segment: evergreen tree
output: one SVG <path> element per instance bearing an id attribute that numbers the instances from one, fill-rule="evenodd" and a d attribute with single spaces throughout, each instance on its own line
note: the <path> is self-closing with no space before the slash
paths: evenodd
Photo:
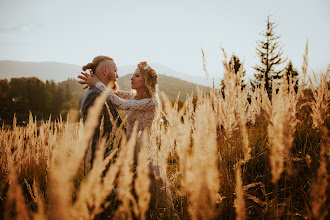
<path id="1" fill-rule="evenodd" d="M 0 98 L 4 98 L 8 96 L 8 94 L 7 94 L 9 90 L 9 83 L 7 79 L 4 79 L 0 80 Z"/>
<path id="2" fill-rule="evenodd" d="M 229 64 L 229 68 L 231 69 L 233 73 L 237 74 L 242 64 L 239 58 L 234 54 L 233 54 L 228 64 Z M 224 79 L 222 79 L 221 82 L 220 87 L 221 85 L 221 92 L 224 96 L 225 83 L 224 85 Z M 243 78 L 241 82 L 242 88 L 242 90 L 245 86 Z M 244 68 L 242 73 L 243 77 L 245 76 L 246 72 L 246 71 Z"/>
<path id="3" fill-rule="evenodd" d="M 64 100 L 69 101 L 72 99 L 72 94 L 71 90 L 69 86 L 69 85 L 68 83 L 65 87 L 64 92 Z"/>
<path id="4" fill-rule="evenodd" d="M 290 60 L 284 71 L 283 76 L 283 77 L 287 76 L 286 77 L 287 80 L 289 84 L 290 82 L 290 76 L 291 78 L 291 82 L 292 84 L 295 80 L 296 81 L 294 86 L 294 90 L 297 94 L 298 88 L 298 71 L 294 68 L 291 60 Z"/>
<path id="5" fill-rule="evenodd" d="M 282 47 L 279 42 L 280 36 L 275 35 L 274 29 L 277 25 L 273 22 L 270 21 L 270 16 L 267 17 L 267 25 L 265 33 L 261 33 L 264 39 L 258 41 L 256 52 L 260 62 L 253 67 L 256 72 L 254 73 L 255 79 L 252 83 L 252 89 L 261 85 L 263 80 L 265 81 L 265 88 L 270 98 L 271 98 L 272 86 L 272 82 L 276 79 L 280 79 L 281 77 L 282 70 L 276 70 L 276 67 L 283 63 L 287 59 L 283 59 L 282 56 L 283 54 Z"/>

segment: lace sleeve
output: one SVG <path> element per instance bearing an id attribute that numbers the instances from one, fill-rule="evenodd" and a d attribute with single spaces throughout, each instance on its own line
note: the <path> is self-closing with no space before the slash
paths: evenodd
<path id="1" fill-rule="evenodd" d="M 108 100 L 110 100 L 117 109 L 133 111 L 144 111 L 151 110 L 155 109 L 157 104 L 156 103 L 153 99 L 131 100 L 124 100 L 115 95 L 115 94 L 100 81 L 96 83 L 95 87 L 103 91 L 107 90 L 106 91 L 108 92 Z"/>
<path id="2" fill-rule="evenodd" d="M 133 99 L 134 95 L 133 92 L 118 90 L 115 94 L 119 97 L 125 100 L 129 100 Z"/>

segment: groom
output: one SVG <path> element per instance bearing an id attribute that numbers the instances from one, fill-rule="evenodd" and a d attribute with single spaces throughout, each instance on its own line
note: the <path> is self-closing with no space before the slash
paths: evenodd
<path id="1" fill-rule="evenodd" d="M 98 120 L 98 125 L 94 131 L 91 149 L 90 169 L 92 169 L 95 155 L 96 149 L 99 143 L 102 138 L 108 138 L 112 130 L 113 126 L 119 127 L 122 121 L 116 109 L 110 101 L 106 100 L 102 109 L 100 116 Z M 98 56 L 93 59 L 93 62 L 88 64 L 82 68 L 85 72 L 88 68 L 92 72 L 107 86 L 110 82 L 117 86 L 116 81 L 118 77 L 117 71 L 117 67 L 115 63 L 112 58 L 104 56 Z M 95 87 L 90 87 L 82 99 L 81 108 L 83 120 L 85 123 L 89 108 L 93 106 L 95 99 L 103 92 Z M 84 173 L 86 176 L 86 165 L 89 163 L 86 161 L 87 151 L 86 151 L 84 159 Z M 100 125 L 103 117 L 103 133 L 101 139 L 100 138 Z M 111 114 L 114 121 L 118 118 L 116 126 L 112 124 L 111 117 L 109 114 Z M 108 147 L 106 153 L 109 151 Z"/>

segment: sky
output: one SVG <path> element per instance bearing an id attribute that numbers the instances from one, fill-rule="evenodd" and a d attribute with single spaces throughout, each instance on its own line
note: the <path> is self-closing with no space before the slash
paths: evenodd
<path id="1" fill-rule="evenodd" d="M 205 55 L 209 77 L 223 77 L 222 61 L 224 57 L 220 47 L 224 48 L 229 58 L 233 53 L 241 59 L 244 63 L 248 79 L 253 77 L 253 65 L 259 61 L 256 55 L 257 40 L 262 40 L 261 34 L 266 28 L 267 15 L 271 15 L 271 20 L 276 23 L 275 33 L 280 36 L 280 42 L 283 47 L 283 57 L 293 61 L 293 66 L 300 71 L 303 61 L 303 56 L 307 40 L 309 47 L 309 72 L 313 71 L 317 74 L 325 71 L 330 61 L 330 0 L 179 0 L 95 0 L 91 1 L 83 0 L 0 0 L 0 60 L 34 61 L 32 62 L 52 61 L 81 65 L 85 65 L 98 55 L 106 55 L 114 58 L 117 66 L 135 65 L 141 61 L 163 64 L 179 72 L 194 75 L 204 75 L 201 49 L 203 48 Z"/>

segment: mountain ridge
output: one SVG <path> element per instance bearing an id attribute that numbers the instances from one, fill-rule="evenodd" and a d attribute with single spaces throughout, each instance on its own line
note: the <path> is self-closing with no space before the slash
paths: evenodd
<path id="1" fill-rule="evenodd" d="M 80 66 L 75 64 L 71 64 L 53 61 L 37 62 L 22 61 L 6 60 L 0 60 L 0 79 L 8 78 L 6 79 L 21 77 L 36 77 L 43 81 L 49 80 L 53 80 L 56 82 L 60 82 L 68 79 L 69 78 L 77 78 L 78 74 L 82 71 Z M 205 86 L 209 86 L 210 82 L 206 78 L 206 76 L 200 76 L 190 75 L 185 73 L 179 72 L 165 65 L 158 63 L 151 63 L 150 65 L 160 74 L 174 77 L 193 83 Z M 119 76 L 124 76 L 133 73 L 136 68 L 136 65 L 128 65 L 124 66 L 118 66 L 118 72 Z"/>

